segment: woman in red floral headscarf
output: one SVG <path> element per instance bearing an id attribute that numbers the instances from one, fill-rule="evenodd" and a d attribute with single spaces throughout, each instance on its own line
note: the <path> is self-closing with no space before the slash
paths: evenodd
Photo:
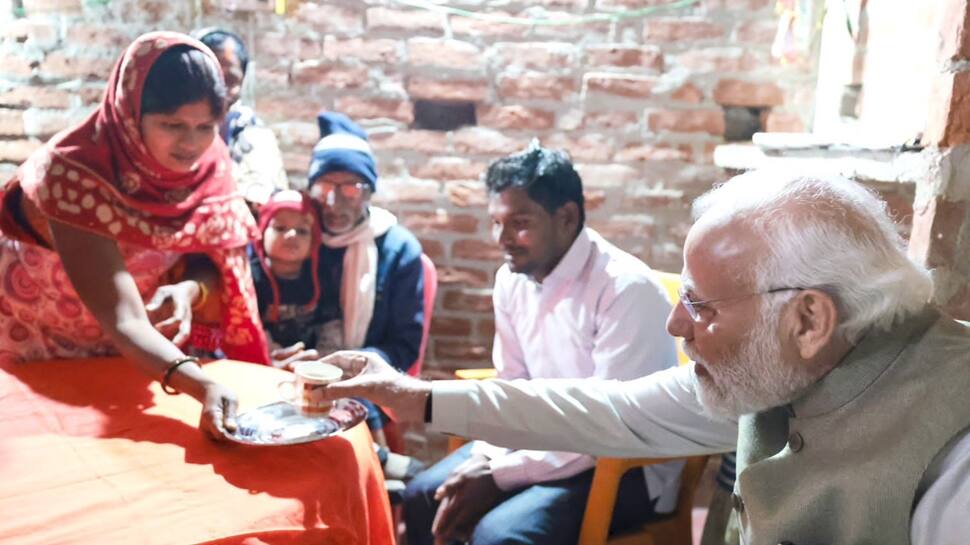
<path id="1" fill-rule="evenodd" d="M 120 352 L 163 383 L 164 389 L 184 391 L 204 403 L 201 429 L 217 437 L 234 424 L 235 396 L 209 379 L 195 361 L 151 325 L 143 302 L 160 287 L 183 257 L 189 256 L 188 279 L 165 288 L 183 319 L 187 307 L 201 308 L 210 294 L 221 296 L 221 348 L 231 358 L 266 363 L 268 358 L 265 338 L 260 327 L 245 245 L 256 236 L 255 223 L 231 178 L 228 152 L 217 134 L 225 104 L 225 92 L 218 61 L 204 45 L 180 33 L 154 32 L 142 36 L 128 47 L 113 69 L 101 105 L 82 125 L 60 132 L 21 166 L 16 176 L 0 189 L 0 361 L 21 361 L 98 356 Z M 183 342 L 186 330 L 174 339 Z"/>

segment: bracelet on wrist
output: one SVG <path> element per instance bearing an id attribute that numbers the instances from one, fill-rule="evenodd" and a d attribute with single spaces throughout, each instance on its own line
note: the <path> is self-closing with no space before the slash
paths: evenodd
<path id="1" fill-rule="evenodd" d="M 203 307 L 207 300 L 209 293 L 208 288 L 204 282 L 196 280 L 196 283 L 199 289 L 199 294 L 197 300 L 193 303 L 191 308 L 193 312 L 197 311 Z"/>
<path id="2" fill-rule="evenodd" d="M 178 395 L 180 392 L 168 384 L 174 372 L 182 365 L 186 363 L 198 363 L 199 358 L 192 356 L 183 356 L 173 360 L 169 365 L 165 372 L 161 381 L 161 388 L 166 394 L 173 395 Z"/>

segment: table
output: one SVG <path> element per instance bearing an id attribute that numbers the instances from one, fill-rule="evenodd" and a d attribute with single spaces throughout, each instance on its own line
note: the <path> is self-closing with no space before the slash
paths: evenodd
<path id="1" fill-rule="evenodd" d="M 168 396 L 135 366 L 119 358 L 0 364 L 0 543 L 23 545 L 45 544 L 244 545 L 316 545 L 393 544 L 392 523 L 380 466 L 371 446 L 371 436 L 364 423 L 328 440 L 299 445 L 266 447 L 211 442 L 197 428 L 201 405 L 187 395 Z M 291 376 L 287 372 L 265 366 L 219 360 L 205 365 L 207 374 L 234 389 L 240 400 L 240 411 L 277 400 L 277 382 Z"/>

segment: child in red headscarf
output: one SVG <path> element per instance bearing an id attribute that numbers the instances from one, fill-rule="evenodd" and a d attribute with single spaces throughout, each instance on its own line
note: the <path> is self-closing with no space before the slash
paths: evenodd
<path id="1" fill-rule="evenodd" d="M 316 211 L 309 197 L 295 190 L 276 192 L 260 210 L 259 228 L 263 236 L 262 241 L 254 243 L 251 265 L 261 318 L 272 349 L 276 349 L 298 345 L 309 348 L 316 348 L 319 324 L 316 319 L 317 303 L 320 296 L 320 285 L 317 271 L 318 256 L 321 234 Z"/>
<path id="2" fill-rule="evenodd" d="M 144 303 L 189 256 L 188 273 L 166 291 L 183 323 L 191 321 L 191 307 L 202 308 L 210 294 L 220 294 L 222 350 L 231 358 L 268 363 L 268 350 L 260 323 L 245 247 L 256 234 L 255 224 L 231 177 L 230 157 L 217 131 L 225 109 L 225 89 L 218 61 L 208 48 L 186 35 L 170 32 L 153 32 L 139 37 L 124 52 L 111 73 L 101 105 L 81 124 L 57 134 L 22 165 L 14 178 L 0 188 L 0 362 L 87 357 L 120 353 L 151 376 L 160 379 L 166 392 L 184 391 L 204 403 L 200 428 L 218 438 L 234 426 L 235 395 L 212 380 L 177 344 L 188 336 L 188 327 L 181 327 L 174 343 L 153 327 Z"/>

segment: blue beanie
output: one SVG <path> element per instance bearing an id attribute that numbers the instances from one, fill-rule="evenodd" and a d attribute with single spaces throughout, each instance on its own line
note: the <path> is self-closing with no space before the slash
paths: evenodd
<path id="1" fill-rule="evenodd" d="M 308 180 L 310 184 L 320 176 L 333 172 L 348 172 L 354 174 L 370 186 L 372 191 L 376 190 L 377 175 L 375 161 L 368 143 L 366 133 L 356 124 L 345 115 L 337 112 L 321 112 L 317 117 L 321 138 L 313 150 L 308 175 Z"/>

